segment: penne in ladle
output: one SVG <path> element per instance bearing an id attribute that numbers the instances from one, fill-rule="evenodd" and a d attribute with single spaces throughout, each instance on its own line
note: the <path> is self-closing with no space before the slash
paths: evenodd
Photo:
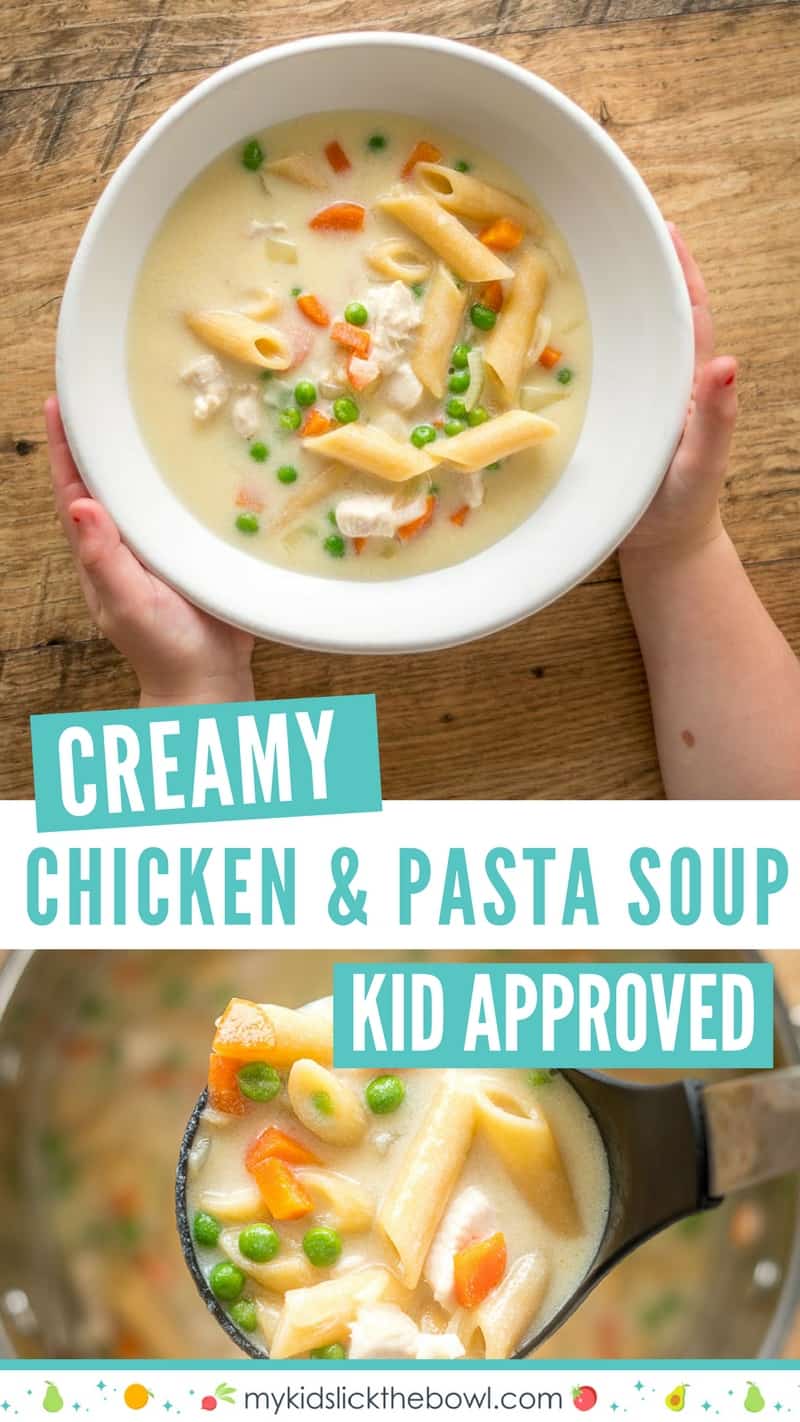
<path id="1" fill-rule="evenodd" d="M 688 1079 L 664 1085 L 639 1085 L 589 1072 L 566 1069 L 563 1076 L 583 1100 L 601 1135 L 608 1160 L 611 1190 L 605 1232 L 591 1266 L 567 1302 L 540 1328 L 532 1326 L 513 1356 L 523 1359 L 561 1326 L 599 1282 L 623 1258 L 655 1234 L 682 1219 L 718 1205 L 725 1196 L 800 1169 L 800 1066 L 706 1084 Z M 197 1263 L 187 1205 L 187 1183 L 190 1155 L 207 1096 L 205 1090 L 195 1106 L 182 1140 L 176 1176 L 176 1216 L 183 1256 L 206 1306 L 236 1345 L 253 1358 L 266 1356 L 228 1316 L 213 1295 Z"/>

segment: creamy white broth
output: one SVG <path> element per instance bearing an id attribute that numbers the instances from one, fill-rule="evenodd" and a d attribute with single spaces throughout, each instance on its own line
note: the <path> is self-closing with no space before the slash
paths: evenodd
<path id="1" fill-rule="evenodd" d="M 264 171 L 248 172 L 241 163 L 241 145 L 214 161 L 176 201 L 145 256 L 128 323 L 130 390 L 140 425 L 158 467 L 194 516 L 246 553 L 310 574 L 363 579 L 404 577 L 459 562 L 502 538 L 531 514 L 566 467 L 583 422 L 591 375 L 591 338 L 581 283 L 564 239 L 516 177 L 498 159 L 416 119 L 383 113 L 318 114 L 275 127 L 258 138 L 268 162 L 299 151 L 314 156 L 325 176 L 327 190 L 311 190 Z M 311 506 L 291 526 L 275 531 L 271 526 L 328 462 L 302 448 L 300 434 L 279 429 L 279 411 L 293 403 L 295 383 L 310 379 L 318 390 L 314 407 L 331 417 L 332 399 L 320 393 L 337 352 L 328 329 L 315 326 L 298 311 L 293 288 L 319 296 L 334 322 L 352 300 L 370 307 L 370 293 L 386 283 L 365 264 L 366 253 L 380 238 L 412 235 L 372 204 L 399 183 L 402 165 L 421 136 L 440 148 L 444 165 L 467 162 L 473 175 L 524 198 L 542 217 L 534 242 L 545 255 L 550 277 L 541 314 L 551 323 L 550 341 L 562 354 L 553 370 L 534 363 L 523 375 L 523 387 L 535 387 L 539 413 L 559 426 L 554 437 L 506 459 L 483 477 L 484 501 L 456 525 L 450 517 L 466 506 L 464 475 L 444 465 L 401 486 L 353 470 L 343 471 L 340 487 Z M 202 309 L 253 310 L 267 288 L 280 297 L 280 309 L 269 321 L 286 335 L 298 360 L 292 369 L 262 381 L 259 372 L 216 353 L 231 391 L 224 406 L 201 423 L 192 415 L 196 391 L 180 377 L 212 349 L 187 328 L 186 313 Z M 411 506 L 434 485 L 436 501 L 431 524 L 414 538 L 368 537 L 359 548 L 345 536 L 343 557 L 326 552 L 325 541 L 341 535 L 332 520 L 341 497 L 358 492 L 392 494 L 398 504 Z M 413 427 L 446 418 L 445 401 L 426 394 L 406 413 L 389 406 L 386 375 L 369 391 L 340 390 L 356 399 L 360 422 L 375 424 L 406 442 Z M 312 232 L 307 222 L 320 208 L 347 199 L 367 208 L 363 232 Z M 299 257 L 295 265 L 268 256 L 268 236 L 253 224 L 283 223 Z M 233 404 L 250 390 L 257 401 L 257 428 L 246 438 L 234 428 Z M 323 148 L 336 137 L 353 166 L 337 176 L 325 160 Z M 242 512 L 254 512 L 259 526 L 256 533 L 240 532 L 235 521 Z M 461 337 L 479 348 L 486 335 L 472 326 L 467 313 Z M 501 411 L 487 384 L 479 400 L 491 416 Z M 298 471 L 296 483 L 281 484 L 276 471 L 287 464 Z M 270 452 L 261 464 L 249 455 L 252 443 L 265 444 Z M 386 135 L 386 148 L 373 153 L 367 141 L 374 132 Z M 467 307 L 480 296 L 482 284 L 469 285 Z M 405 343 L 405 356 L 413 352 L 414 331 Z M 557 378 L 567 368 L 573 376 L 567 385 Z M 513 268 L 518 254 L 512 250 L 506 259 Z M 417 303 L 423 312 L 428 283 Z M 485 224 L 466 221 L 474 233 Z"/>
<path id="2" fill-rule="evenodd" d="M 323 1167 L 365 1189 L 376 1214 L 369 1226 L 353 1233 L 341 1232 L 342 1253 L 332 1268 L 306 1268 L 301 1288 L 381 1264 L 398 1280 L 403 1266 L 381 1226 L 381 1206 L 399 1176 L 408 1168 L 408 1150 L 444 1074 L 421 1069 L 396 1073 L 406 1090 L 402 1104 L 388 1115 L 374 1114 L 366 1107 L 367 1131 L 357 1144 L 334 1146 L 300 1123 L 287 1096 L 285 1069 L 280 1093 L 270 1103 L 247 1102 L 243 1116 L 208 1109 L 201 1119 L 192 1155 L 187 1196 L 190 1220 L 205 1209 L 221 1222 L 233 1201 L 257 1192 L 244 1160 L 249 1146 L 267 1127 L 276 1127 L 312 1151 Z M 592 1263 L 605 1226 L 609 1197 L 608 1166 L 599 1133 L 580 1098 L 558 1074 L 536 1085 L 527 1071 L 456 1072 L 460 1088 L 510 1087 L 520 1095 L 524 1108 L 543 1114 L 555 1138 L 576 1207 L 578 1227 L 570 1234 L 536 1208 L 536 1190 L 523 1194 L 486 1135 L 476 1126 L 465 1161 L 437 1222 L 437 1231 L 449 1208 L 470 1186 L 480 1191 L 494 1214 L 494 1224 L 504 1237 L 507 1259 L 499 1290 L 519 1259 L 535 1255 L 547 1272 L 547 1283 L 528 1325 L 541 1327 L 569 1298 Z M 398 1285 L 390 1300 L 425 1333 L 462 1338 L 466 1356 L 485 1356 L 482 1338 L 471 1330 L 471 1309 L 437 1303 L 424 1266 L 419 1283 L 411 1289 Z M 223 1220 L 234 1236 L 250 1222 L 272 1223 L 281 1241 L 278 1258 L 288 1259 L 295 1253 L 305 1262 L 301 1243 L 307 1230 L 328 1221 L 324 1208 L 292 1221 L 275 1221 L 260 1200 L 234 1223 Z M 284 1300 L 248 1276 L 243 1296 L 266 1305 L 272 1329 Z M 351 1087 L 362 1104 L 373 1071 L 336 1071 L 336 1078 Z M 232 1257 L 220 1247 L 196 1246 L 196 1256 L 206 1279 L 221 1260 Z M 271 1340 L 258 1328 L 250 1337 L 267 1351 Z M 349 1330 L 335 1336 L 348 1350 Z M 247 1273 L 247 1260 L 236 1260 Z"/>

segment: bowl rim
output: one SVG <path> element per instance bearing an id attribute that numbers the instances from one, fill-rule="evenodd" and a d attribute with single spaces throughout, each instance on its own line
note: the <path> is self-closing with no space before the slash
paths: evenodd
<path id="1" fill-rule="evenodd" d="M 79 367 L 81 297 L 99 230 L 130 175 L 166 131 L 218 89 L 242 75 L 280 61 L 317 52 L 380 45 L 426 51 L 493 70 L 505 80 L 534 92 L 554 106 L 606 155 L 642 209 L 660 254 L 662 271 L 677 320 L 675 407 L 659 445 L 648 462 L 650 474 L 637 480 L 635 497 L 631 495 L 624 524 L 591 544 L 576 563 L 550 575 L 545 588 L 534 600 L 526 584 L 515 587 L 513 577 L 503 581 L 503 606 L 490 598 L 470 609 L 467 623 L 455 597 L 446 598 L 449 618 L 435 627 L 428 618 L 405 617 L 394 627 L 377 617 L 363 625 L 315 627 L 315 606 L 328 589 L 331 598 L 356 606 L 354 588 L 364 602 L 364 580 L 328 579 L 262 561 L 274 579 L 288 591 L 290 578 L 299 597 L 275 600 L 263 616 L 253 617 L 248 603 L 236 587 L 198 572 L 170 571 L 169 543 L 146 548 L 123 527 L 122 537 L 142 563 L 198 607 L 222 621 L 278 643 L 316 651 L 355 654 L 398 654 L 438 650 L 484 638 L 540 611 L 580 584 L 612 554 L 639 520 L 656 494 L 683 431 L 693 380 L 694 335 L 689 294 L 664 218 L 644 179 L 622 149 L 586 111 L 547 80 L 500 55 L 448 38 L 400 31 L 366 30 L 308 36 L 261 49 L 216 70 L 169 106 L 143 134 L 112 175 L 88 220 L 72 263 L 61 302 L 56 343 L 56 381 L 66 437 L 90 493 L 108 500 L 108 491 L 97 486 L 80 431 L 87 423 L 87 404 L 74 373 Z M 413 576 L 366 583 L 384 604 L 401 590 L 415 584 L 428 591 L 427 604 L 447 579 L 456 586 L 464 578 L 499 571 L 479 564 L 505 541 L 501 539 L 457 564 Z M 220 538 L 199 521 L 194 535 Z M 526 520 L 505 537 L 524 529 Z"/>

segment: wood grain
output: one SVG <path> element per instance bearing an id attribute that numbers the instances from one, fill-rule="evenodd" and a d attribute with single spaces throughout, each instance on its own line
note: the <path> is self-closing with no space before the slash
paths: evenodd
<path id="1" fill-rule="evenodd" d="M 735 351 L 742 364 L 742 412 L 726 499 L 727 522 L 767 605 L 800 651 L 800 430 L 800 381 L 794 348 L 800 315 L 798 149 L 800 28 L 798 5 L 662 0 L 503 0 L 490 4 L 415 0 L 395 9 L 385 0 L 364 0 L 360 28 L 424 29 L 488 47 L 546 76 L 601 121 L 639 167 L 667 214 L 680 222 L 701 260 L 716 305 L 720 348 Z M 91 626 L 50 503 L 40 409 L 52 382 L 53 341 L 61 290 L 79 235 L 109 174 L 159 113 L 213 68 L 267 43 L 351 25 L 351 8 L 335 0 L 251 5 L 239 0 L 90 0 L 80 8 L 37 0 L 4 6 L 0 22 L 0 278 L 0 577 L 0 795 L 32 794 L 27 717 L 36 712 L 131 704 L 136 696 L 133 675 Z M 256 655 L 257 692 L 263 696 L 375 690 L 378 694 L 385 792 L 388 797 L 653 797 L 661 794 L 643 674 L 613 560 L 582 586 L 534 619 L 472 647 L 403 660 L 325 657 L 262 644 Z"/>

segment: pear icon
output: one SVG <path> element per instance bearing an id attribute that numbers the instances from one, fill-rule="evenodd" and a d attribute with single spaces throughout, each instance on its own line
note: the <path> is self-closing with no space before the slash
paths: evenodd
<path id="1" fill-rule="evenodd" d="M 46 1390 L 42 1405 L 43 1409 L 49 1413 L 56 1413 L 62 1410 L 64 1403 L 58 1387 L 53 1383 L 48 1381 L 46 1385 Z"/>
<path id="2" fill-rule="evenodd" d="M 744 1405 L 745 1410 L 751 1413 L 757 1413 L 765 1409 L 766 1404 L 760 1389 L 752 1382 L 748 1382 L 748 1390 L 745 1398 Z"/>

